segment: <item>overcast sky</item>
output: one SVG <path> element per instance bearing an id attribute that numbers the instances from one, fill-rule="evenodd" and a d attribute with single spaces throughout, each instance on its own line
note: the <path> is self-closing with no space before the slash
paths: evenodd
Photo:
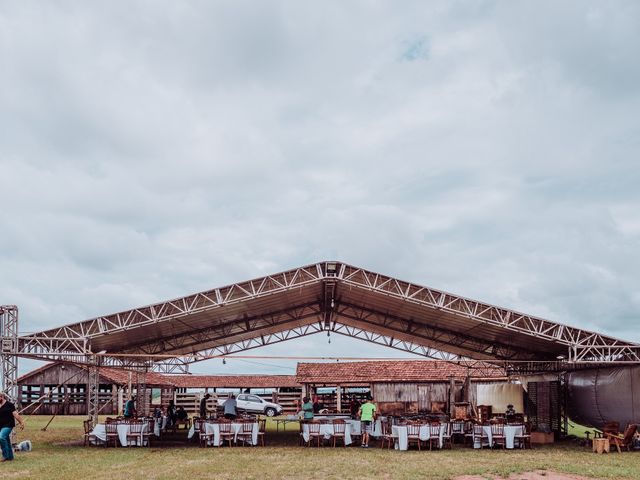
<path id="1" fill-rule="evenodd" d="M 640 3 L 636 1 L 469 1 L 465 2 L 129 1 L 58 2 L 0 1 L 0 304 L 18 304 L 22 332 L 34 331 L 192 293 L 325 259 L 336 259 L 407 280 L 630 340 L 640 341 L 640 61 Z M 319 336 L 261 350 L 254 354 L 327 355 L 393 355 L 390 351 L 351 340 Z M 291 373 L 291 362 L 255 360 L 273 367 L 236 361 L 200 364 L 195 371 Z"/>

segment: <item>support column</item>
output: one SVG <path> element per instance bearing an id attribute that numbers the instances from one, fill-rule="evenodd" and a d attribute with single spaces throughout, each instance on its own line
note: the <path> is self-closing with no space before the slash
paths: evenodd
<path id="1" fill-rule="evenodd" d="M 99 357 L 93 355 L 89 357 L 87 364 L 89 365 L 88 371 L 87 394 L 87 413 L 89 417 L 94 425 L 98 424 L 99 404 L 99 361 L 100 363 Z"/>
<path id="2" fill-rule="evenodd" d="M 149 411 L 149 406 L 150 402 L 147 394 L 146 381 L 146 374 L 147 366 L 140 366 L 136 368 L 136 396 L 137 394 L 136 409 L 139 416 L 148 416 L 150 412 Z"/>
<path id="3" fill-rule="evenodd" d="M 336 410 L 337 408 L 337 413 L 341 413 L 342 411 L 342 404 L 341 399 L 342 393 L 342 389 L 340 385 L 337 385 L 336 390 L 336 395 L 337 405 Z"/>
<path id="4" fill-rule="evenodd" d="M 449 380 L 449 412 L 450 418 L 454 418 L 455 414 L 455 390 L 456 382 L 455 384 L 455 379 L 452 375 Z"/>
<path id="5" fill-rule="evenodd" d="M 17 355 L 18 349 L 18 308 L 14 305 L 0 306 L 0 391 L 6 393 L 16 405 L 20 405 L 20 400 L 17 381 L 18 363 L 18 359 Z M 11 435 L 11 442 L 16 443 L 16 429 L 14 429 Z"/>

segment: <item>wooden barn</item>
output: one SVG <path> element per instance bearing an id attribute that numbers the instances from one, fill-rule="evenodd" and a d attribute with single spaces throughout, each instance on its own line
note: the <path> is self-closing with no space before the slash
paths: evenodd
<path id="1" fill-rule="evenodd" d="M 350 399 L 354 396 L 360 399 L 369 394 L 372 395 L 382 414 L 452 413 L 455 403 L 467 403 L 477 405 L 478 385 L 506 384 L 507 379 L 502 370 L 485 364 L 479 369 L 470 369 L 464 366 L 442 361 L 389 361 L 322 363 L 298 363 L 296 379 L 302 384 L 305 395 L 317 396 L 319 402 L 328 410 L 342 412 L 348 411 Z"/>
<path id="2" fill-rule="evenodd" d="M 177 405 L 181 405 L 190 413 L 196 413 L 203 394 L 207 392 L 214 393 L 235 391 L 254 393 L 268 400 L 280 403 L 286 412 L 291 413 L 296 411 L 302 388 L 293 375 L 169 375 L 154 373 L 146 373 L 146 383 L 145 402 L 140 402 L 142 395 L 138 394 L 138 411 L 151 410 L 155 407 L 168 404 L 169 400 L 173 400 Z M 49 363 L 18 378 L 19 390 L 19 402 L 23 408 L 29 406 L 24 413 L 50 415 L 54 414 L 67 415 L 87 415 L 87 392 L 88 370 L 80 366 L 67 363 Z M 100 414 L 115 415 L 122 411 L 123 404 L 129 396 L 130 390 L 136 392 L 137 379 L 135 371 L 100 367 L 99 394 Z M 209 408 L 212 409 L 215 396 L 211 397 Z"/>
<path id="3" fill-rule="evenodd" d="M 87 415 L 88 371 L 86 367 L 68 363 L 49 363 L 18 378 L 19 397 L 18 401 L 23 408 L 28 407 L 25 414 L 62 415 Z M 135 392 L 137 381 L 136 372 L 103 367 L 99 369 L 100 376 L 98 389 L 100 414 L 112 415 L 122 411 L 123 402 L 127 400 L 130 388 Z M 173 397 L 173 384 L 165 376 L 155 373 L 146 373 L 146 394 L 148 406 L 158 405 Z"/>

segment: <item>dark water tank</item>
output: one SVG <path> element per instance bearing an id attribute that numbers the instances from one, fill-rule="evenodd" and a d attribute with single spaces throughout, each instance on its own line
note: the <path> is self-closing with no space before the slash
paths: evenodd
<path id="1" fill-rule="evenodd" d="M 568 413 L 571 420 L 586 426 L 601 427 L 605 422 L 616 421 L 620 423 L 620 429 L 623 430 L 628 423 L 640 423 L 640 366 L 599 368 L 573 372 L 568 375 Z"/>

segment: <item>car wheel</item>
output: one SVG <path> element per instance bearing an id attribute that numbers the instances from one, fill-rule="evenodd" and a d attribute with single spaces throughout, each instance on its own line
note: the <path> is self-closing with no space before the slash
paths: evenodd
<path id="1" fill-rule="evenodd" d="M 273 408 L 269 407 L 265 409 L 265 415 L 269 417 L 273 417 L 276 413 L 276 410 Z"/>

